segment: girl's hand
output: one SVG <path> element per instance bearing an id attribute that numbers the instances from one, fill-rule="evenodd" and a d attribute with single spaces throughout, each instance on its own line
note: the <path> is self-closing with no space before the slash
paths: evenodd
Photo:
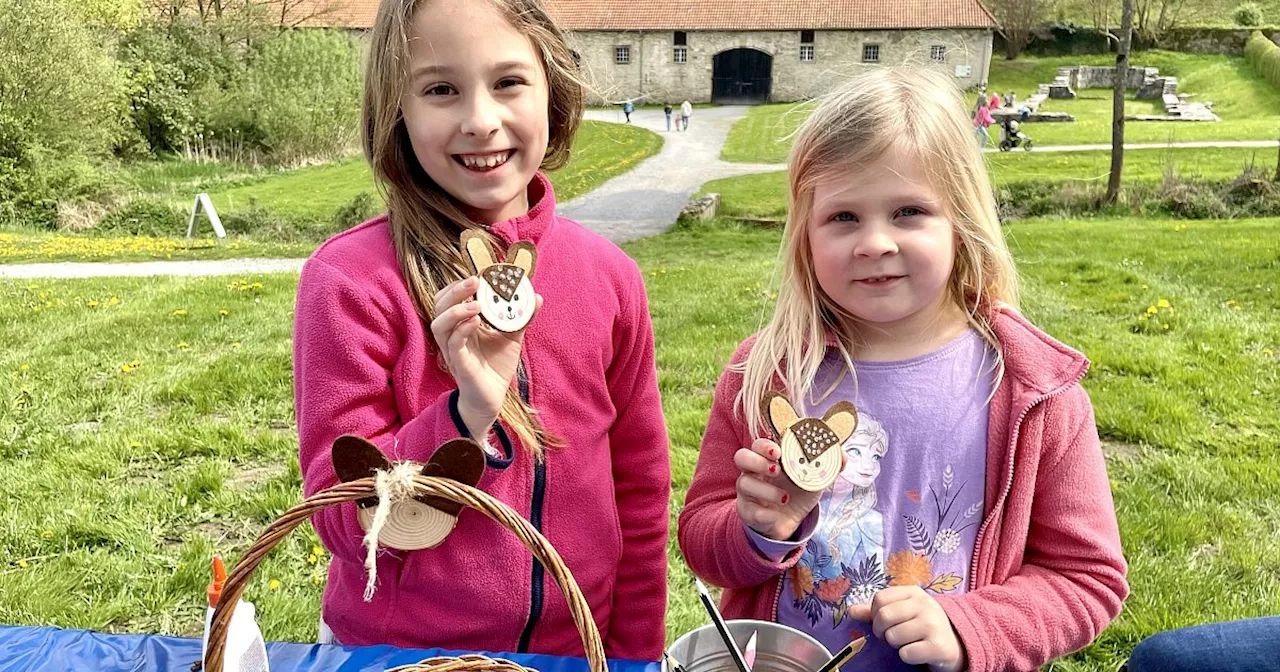
<path id="1" fill-rule="evenodd" d="M 797 486 L 783 471 L 779 461 L 782 452 L 775 442 L 763 438 L 755 440 L 750 448 L 742 448 L 735 452 L 734 463 L 742 472 L 736 482 L 737 511 L 742 521 L 749 527 L 767 538 L 783 541 L 792 537 L 803 521 L 817 505 L 822 493 L 805 491 Z"/>
<path id="2" fill-rule="evenodd" d="M 458 410 L 474 438 L 482 440 L 498 417 L 506 392 L 511 385 L 519 366 L 524 330 L 511 334 L 492 329 L 482 323 L 478 303 L 470 299 L 478 289 L 480 280 L 473 276 L 447 285 L 435 297 L 436 318 L 431 322 L 431 331 L 459 390 Z M 535 312 L 542 304 L 542 295 L 536 295 Z"/>
<path id="3" fill-rule="evenodd" d="M 850 608 L 848 614 L 851 618 L 872 623 L 875 636 L 898 649 L 900 660 L 910 665 L 929 665 L 934 672 L 959 672 L 967 668 L 966 652 L 946 614 L 936 599 L 918 586 L 897 586 L 880 590 L 869 605 L 857 605 Z"/>

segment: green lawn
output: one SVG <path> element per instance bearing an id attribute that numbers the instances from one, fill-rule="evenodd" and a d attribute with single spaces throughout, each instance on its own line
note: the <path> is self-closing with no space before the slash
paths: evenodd
<path id="1" fill-rule="evenodd" d="M 0 622 L 192 635 L 200 633 L 208 555 L 216 548 L 235 557 L 266 524 L 300 498 L 290 379 L 291 312 L 297 277 L 285 274 L 261 277 L 0 282 L 0 368 L 7 385 L 0 410 L 0 503 L 20 525 L 0 526 Z M 1033 219 L 1007 229 L 1025 282 L 1025 311 L 1043 327 L 1089 355 L 1095 364 L 1087 381 L 1105 439 L 1134 593 L 1119 621 L 1092 647 L 1053 669 L 1112 671 L 1139 639 L 1158 630 L 1212 620 L 1280 613 L 1280 518 L 1274 497 L 1280 486 L 1280 305 L 1277 293 L 1279 220 L 1183 221 L 1102 219 L 1080 222 Z M 628 245 L 648 283 L 657 338 L 659 379 L 672 440 L 676 509 L 689 482 L 715 379 L 735 344 L 758 327 L 771 296 L 770 278 L 779 232 L 721 223 L 692 227 Z M 249 590 L 271 639 L 313 639 L 325 560 L 306 526 L 266 562 Z M 705 621 L 673 544 L 669 634 L 673 636 Z"/>
<path id="2" fill-rule="evenodd" d="M 1221 123 L 1160 122 L 1130 122 L 1126 124 L 1126 142 L 1139 143 L 1220 140 L 1274 140 L 1280 137 L 1280 89 L 1266 81 L 1241 57 L 1156 51 L 1135 53 L 1131 59 L 1134 66 L 1157 67 L 1161 73 L 1179 77 L 1179 91 L 1194 94 L 1193 101 L 1212 101 Z M 756 107 L 734 126 L 722 154 L 723 160 L 743 162 L 784 162 L 791 143 L 788 137 L 807 116 L 807 104 L 781 104 Z M 1111 103 L 1109 89 L 1084 89 L 1074 101 L 1047 100 L 1042 110 L 1070 112 L 1077 120 L 1070 123 L 1027 123 L 1023 128 L 1040 145 L 1110 143 Z M 1013 90 L 1021 100 L 1035 92 L 1039 84 L 1050 82 L 1060 66 L 1115 64 L 1113 55 L 1086 55 L 1043 57 L 1025 56 L 1010 62 L 997 55 L 992 61 L 990 80 L 991 89 L 1003 93 Z M 1162 106 L 1152 101 L 1128 100 L 1125 110 L 1135 114 L 1162 114 Z M 966 94 L 966 102 L 973 103 L 973 93 Z"/>
<path id="3" fill-rule="evenodd" d="M 1159 182 L 1168 174 L 1180 177 L 1222 180 L 1233 178 L 1250 165 L 1274 172 L 1278 149 L 1223 148 L 1130 150 L 1125 156 L 1124 176 L 1127 183 L 1140 182 L 1148 183 Z M 1077 182 L 1105 186 L 1110 170 L 1110 153 L 1097 151 L 1037 153 L 1015 152 L 986 154 L 993 184 L 998 185 L 1022 182 L 1064 183 Z M 785 216 L 788 184 L 784 171 L 711 181 L 704 185 L 700 193 L 721 193 L 723 216 L 759 219 L 777 219 Z"/>
<path id="4" fill-rule="evenodd" d="M 341 162 L 297 170 L 289 174 L 210 193 L 216 207 L 233 209 L 247 206 L 250 199 L 279 212 L 291 215 L 327 216 L 362 192 L 375 193 L 372 176 L 362 156 Z M 605 181 L 629 170 L 642 160 L 660 151 L 663 141 L 659 135 L 636 127 L 585 120 L 576 138 L 572 161 L 565 168 L 550 174 L 559 202 L 566 202 L 589 191 Z"/>
<path id="5" fill-rule="evenodd" d="M 273 220 L 272 226 L 296 227 L 291 239 L 305 242 L 280 243 L 268 233 L 232 236 L 221 245 L 206 239 L 189 245 L 179 236 L 185 229 L 185 218 L 174 214 L 161 230 L 173 229 L 177 235 L 170 238 L 122 237 L 92 232 L 55 234 L 27 229 L 0 230 L 0 264 L 42 261 L 131 261 L 151 259 L 206 259 L 240 257 L 307 256 L 317 243 L 338 230 L 332 223 L 335 213 L 363 193 L 376 194 L 369 169 L 362 156 L 290 171 L 240 165 L 172 160 L 139 163 L 117 172 L 132 195 L 162 200 L 185 213 L 189 211 L 195 194 L 206 190 L 223 218 L 254 206 Z M 663 141 L 660 135 L 632 126 L 585 121 L 576 139 L 571 162 L 564 168 L 550 174 L 560 203 L 582 195 L 660 151 Z M 209 226 L 202 216 L 199 225 L 207 236 Z"/>

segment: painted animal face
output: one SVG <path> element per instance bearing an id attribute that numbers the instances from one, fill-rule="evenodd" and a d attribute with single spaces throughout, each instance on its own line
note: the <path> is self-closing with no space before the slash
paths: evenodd
<path id="1" fill-rule="evenodd" d="M 526 326 L 532 318 L 536 307 L 535 293 L 530 281 L 536 261 L 536 248 L 527 241 L 516 242 L 508 251 L 509 263 L 495 261 L 488 244 L 481 233 L 469 230 L 462 234 L 462 246 L 481 282 L 476 297 L 480 306 L 481 316 L 492 328 L 509 333 L 518 332 Z"/>
<path id="2" fill-rule="evenodd" d="M 819 492 L 831 486 L 840 472 L 842 464 L 842 444 L 853 432 L 857 424 L 856 408 L 847 401 L 838 402 L 829 409 L 822 419 L 799 417 L 785 396 L 774 392 L 765 398 L 765 414 L 780 439 L 782 468 L 795 484 L 806 491 Z"/>
<path id="3" fill-rule="evenodd" d="M 392 504 L 388 517 L 379 533 L 379 544 L 386 547 L 406 551 L 434 548 L 444 541 L 456 524 L 462 505 L 436 497 L 424 496 Z M 482 449 L 471 439 L 455 439 L 441 446 L 425 465 L 419 465 L 422 475 L 449 478 L 474 487 L 483 475 L 484 459 Z M 375 445 L 363 438 L 345 434 L 334 442 L 332 453 L 334 468 L 341 482 L 348 482 L 375 475 L 378 470 L 390 470 L 392 466 Z M 375 497 L 358 500 L 358 520 L 365 531 L 371 527 L 378 502 Z"/>

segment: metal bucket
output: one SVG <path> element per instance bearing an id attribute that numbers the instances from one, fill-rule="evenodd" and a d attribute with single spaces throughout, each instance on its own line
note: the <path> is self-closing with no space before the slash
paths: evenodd
<path id="1" fill-rule="evenodd" d="M 756 657 L 752 672 L 814 672 L 833 656 L 821 643 L 803 632 L 772 622 L 752 620 L 729 620 L 726 624 L 740 651 L 744 649 L 753 632 L 757 633 Z M 686 672 L 737 672 L 731 656 L 713 624 L 708 624 L 677 639 L 668 650 L 669 655 L 684 666 Z M 664 663 L 664 672 L 669 672 Z"/>

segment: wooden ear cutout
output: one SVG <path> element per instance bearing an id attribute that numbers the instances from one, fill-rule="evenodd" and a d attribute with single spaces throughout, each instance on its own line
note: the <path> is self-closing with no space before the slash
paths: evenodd
<path id="1" fill-rule="evenodd" d="M 443 444 L 432 456 L 421 472 L 423 476 L 430 476 L 448 478 L 470 486 L 477 485 L 484 473 L 485 459 L 483 451 L 477 443 L 471 439 L 459 438 Z M 423 503 L 453 516 L 457 516 L 463 508 L 461 504 L 437 497 L 427 496 L 418 499 Z"/>
<path id="2" fill-rule="evenodd" d="M 829 408 L 823 418 L 823 422 L 836 434 L 839 444 L 843 444 L 853 433 L 857 426 L 857 411 L 855 406 L 847 401 L 840 401 Z"/>
<path id="3" fill-rule="evenodd" d="M 775 391 L 771 391 L 766 396 L 763 402 L 764 408 L 764 415 L 769 421 L 776 435 L 780 439 L 787 430 L 799 420 L 798 415 L 785 396 Z"/>
<path id="4" fill-rule="evenodd" d="M 390 469 L 391 465 L 375 444 L 362 437 L 350 434 L 341 436 L 333 442 L 331 457 L 335 472 L 341 482 L 345 483 L 375 475 L 376 471 Z M 376 506 L 377 498 L 365 498 L 358 501 L 360 506 Z"/>
<path id="5" fill-rule="evenodd" d="M 468 229 L 461 234 L 461 246 L 472 266 L 474 272 L 478 275 L 495 263 L 492 251 L 487 241 L 482 233 L 476 230 Z"/>
<path id="6" fill-rule="evenodd" d="M 530 241 L 520 241 L 513 244 L 507 252 L 506 256 L 507 262 L 524 270 L 527 277 L 532 277 L 536 263 L 537 255 L 537 249 Z"/>

